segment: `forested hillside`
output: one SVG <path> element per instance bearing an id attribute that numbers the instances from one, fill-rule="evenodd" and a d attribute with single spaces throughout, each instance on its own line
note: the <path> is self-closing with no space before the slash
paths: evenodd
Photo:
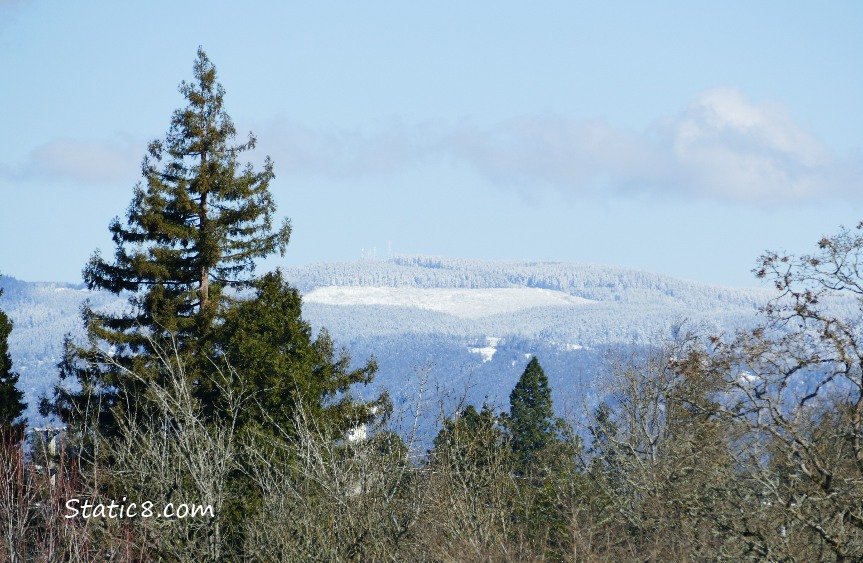
<path id="1" fill-rule="evenodd" d="M 410 389 L 415 369 L 430 366 L 430 375 L 444 387 L 461 390 L 469 382 L 471 399 L 501 403 L 518 375 L 524 355 L 541 354 L 561 403 L 579 398 L 608 346 L 652 346 L 668 336 L 671 325 L 685 320 L 714 334 L 729 333 L 754 321 L 757 307 L 767 301 L 768 291 L 724 288 L 624 268 L 586 264 L 509 262 L 417 257 L 399 257 L 389 260 L 363 260 L 346 263 L 323 263 L 285 269 L 285 277 L 306 295 L 302 313 L 316 331 L 326 326 L 338 345 L 347 347 L 355 359 L 375 355 L 380 367 L 373 389 L 386 388 L 396 395 Z M 39 396 L 48 392 L 56 380 L 63 339 L 66 333 L 81 338 L 84 329 L 78 312 L 85 298 L 97 309 L 120 311 L 128 306 L 122 297 L 67 284 L 24 282 L 8 276 L 0 279 L 0 287 L 4 288 L 3 304 L 16 325 L 9 344 L 29 406 L 26 414 L 34 421 L 43 421 L 36 411 Z M 471 289 L 462 306 L 483 298 L 481 315 L 462 315 L 457 301 L 445 313 L 415 306 L 394 305 L 396 298 L 384 290 Z M 587 300 L 571 306 L 546 300 L 537 306 L 513 304 L 504 296 L 482 292 L 494 288 L 541 288 Z M 348 295 L 342 300 L 322 302 L 314 298 L 316 290 L 335 286 L 383 288 L 375 305 L 356 304 Z"/>
<path id="2" fill-rule="evenodd" d="M 589 299 L 638 301 L 646 294 L 655 300 L 659 294 L 696 307 L 700 303 L 714 303 L 718 300 L 740 304 L 756 305 L 766 293 L 741 289 L 735 289 L 679 280 L 666 276 L 617 266 L 555 262 L 488 261 L 416 256 L 407 256 L 381 260 L 370 259 L 344 263 L 315 264 L 286 269 L 288 276 L 301 291 L 333 285 L 340 286 L 478 288 L 531 287 L 557 290 Z"/>
<path id="3" fill-rule="evenodd" d="M 487 261 L 423 257 L 398 257 L 388 260 L 364 260 L 348 263 L 315 264 L 286 270 L 286 276 L 306 294 L 303 311 L 314 327 L 326 327 L 338 342 L 347 346 L 356 358 L 374 354 L 380 367 L 376 382 L 396 395 L 409 394 L 415 388 L 414 369 L 429 366 L 432 379 L 453 392 L 468 390 L 468 400 L 502 405 L 518 376 L 525 357 L 540 355 L 562 408 L 596 400 L 596 378 L 606 350 L 657 347 L 669 336 L 673 326 L 684 321 L 714 335 L 730 334 L 755 322 L 756 310 L 770 298 L 767 290 L 722 288 L 619 267 L 588 264 Z M 538 288 L 558 292 L 589 301 L 571 306 L 564 304 L 520 307 L 486 290 L 496 288 Z M 423 289 L 470 289 L 482 303 L 485 315 L 461 314 L 457 299 L 446 306 L 425 307 Z M 338 297 L 319 298 L 320 289 L 335 287 L 353 288 L 390 288 L 398 291 L 377 290 L 370 296 L 348 291 Z M 463 308 L 471 309 L 470 294 L 458 293 Z M 445 300 L 447 294 L 433 294 L 429 299 Z"/>

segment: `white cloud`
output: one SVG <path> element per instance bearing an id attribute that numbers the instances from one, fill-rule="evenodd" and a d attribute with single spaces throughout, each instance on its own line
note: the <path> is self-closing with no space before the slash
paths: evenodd
<path id="1" fill-rule="evenodd" d="M 664 197 L 703 198 L 754 204 L 785 204 L 841 195 L 850 195 L 853 182 L 860 182 L 862 170 L 859 164 L 838 159 L 814 138 L 796 125 L 780 107 L 768 104 L 754 105 L 734 88 L 708 90 L 678 116 L 661 120 L 647 132 L 639 134 L 615 128 L 603 122 L 581 122 L 560 118 L 524 117 L 507 121 L 492 129 L 462 133 L 454 145 L 456 153 L 494 181 L 523 188 L 542 184 L 568 194 L 591 195 L 642 192 Z"/>
<path id="2" fill-rule="evenodd" d="M 707 91 L 681 115 L 660 125 L 659 135 L 669 152 L 678 189 L 716 198 L 740 201 L 781 203 L 835 195 L 846 189 L 840 173 L 842 166 L 817 140 L 802 130 L 777 106 L 768 104 L 757 106 L 748 102 L 739 91 L 728 88 Z"/>
<path id="3" fill-rule="evenodd" d="M 294 123 L 282 122 L 273 125 L 270 137 L 277 139 L 274 156 L 282 172 L 329 176 L 344 178 L 396 173 L 432 159 L 450 158 L 466 163 L 494 184 L 528 193 L 540 186 L 578 197 L 639 193 L 660 197 L 719 200 L 758 205 L 795 204 L 821 198 L 858 197 L 863 164 L 837 157 L 797 124 L 776 104 L 754 104 L 733 87 L 706 91 L 679 115 L 658 120 L 647 132 L 635 132 L 614 127 L 603 121 L 579 121 L 561 117 L 520 116 L 489 127 L 425 125 L 413 128 L 400 124 L 373 133 L 313 131 Z"/>
<path id="4" fill-rule="evenodd" d="M 493 184 L 528 194 L 538 187 L 555 190 L 569 197 L 600 197 L 638 193 L 654 197 L 716 200 L 751 205 L 783 205 L 804 203 L 819 199 L 860 198 L 863 162 L 839 158 L 798 125 L 777 104 L 754 104 L 733 87 L 706 91 L 678 115 L 659 120 L 645 132 L 628 131 L 601 121 L 583 121 L 551 116 L 523 116 L 505 120 L 491 127 L 429 123 L 414 126 L 394 121 L 370 132 L 357 130 L 317 130 L 288 120 L 275 120 L 258 129 L 262 141 L 258 151 L 273 155 L 278 176 L 319 176 L 346 180 L 393 175 L 413 171 L 427 163 L 449 159 L 468 165 Z M 137 178 L 146 142 L 120 135 L 102 141 L 59 139 L 33 149 L 24 165 L 0 167 L 0 176 L 18 178 L 63 178 L 85 183 L 118 183 Z"/>
<path id="5" fill-rule="evenodd" d="M 65 138 L 57 139 L 43 144 L 31 150 L 25 162 L 17 167 L 4 166 L 0 171 L 3 176 L 17 181 L 53 179 L 68 180 L 83 184 L 113 184 L 127 182 L 136 178 L 140 171 L 140 163 L 148 144 L 125 135 L 117 134 L 110 140 L 88 140 Z"/>
<path id="6" fill-rule="evenodd" d="M 540 184 L 571 191 L 598 195 L 608 191 L 633 189 L 641 181 L 652 183 L 663 177 L 667 164 L 665 156 L 654 145 L 638 135 L 616 129 L 603 122 L 580 122 L 559 118 L 525 116 L 508 120 L 489 130 L 461 130 L 452 137 L 451 148 L 456 157 L 469 163 L 496 183 L 528 190 Z"/>

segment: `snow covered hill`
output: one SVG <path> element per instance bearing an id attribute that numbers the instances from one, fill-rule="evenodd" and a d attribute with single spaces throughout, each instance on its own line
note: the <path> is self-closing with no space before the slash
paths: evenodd
<path id="1" fill-rule="evenodd" d="M 357 361 L 373 354 L 381 367 L 375 384 L 409 400 L 418 388 L 416 372 L 427 365 L 435 389 L 479 403 L 486 401 L 506 408 L 510 392 L 531 355 L 537 355 L 549 377 L 558 409 L 564 410 L 592 402 L 596 375 L 608 349 L 653 346 L 670 336 L 673 325 L 683 321 L 711 334 L 727 334 L 755 323 L 758 308 L 773 296 L 770 291 L 713 286 L 620 267 L 568 263 L 479 261 L 422 257 L 402 257 L 394 259 L 318 264 L 286 269 L 286 277 L 304 293 L 304 314 L 316 329 L 326 327 L 337 341 L 345 345 Z"/>
<path id="2" fill-rule="evenodd" d="M 556 404 L 582 400 L 607 347 L 652 346 L 668 336 L 672 325 L 683 320 L 712 333 L 726 333 L 753 323 L 758 309 L 773 295 L 766 290 L 726 288 L 618 267 L 587 264 L 539 262 L 485 261 L 421 257 L 400 257 L 388 260 L 366 260 L 344 263 L 323 263 L 285 269 L 285 275 L 304 295 L 303 313 L 316 331 L 326 326 L 338 344 L 344 345 L 358 363 L 373 354 L 381 366 L 372 391 L 386 387 L 397 400 L 414 395 L 418 371 L 426 367 L 438 392 L 466 393 L 472 402 L 488 401 L 506 407 L 509 392 L 532 354 L 539 356 L 554 390 Z M 85 297 L 98 307 L 125 308 L 124 298 L 89 291 L 77 285 L 23 282 L 4 276 L 0 281 L 6 292 L 0 303 L 16 324 L 9 346 L 29 405 L 28 416 L 37 421 L 36 409 L 39 395 L 48 392 L 56 380 L 56 367 L 65 333 L 81 336 L 80 306 Z"/>
<path id="3" fill-rule="evenodd" d="M 25 393 L 25 400 L 28 404 L 26 414 L 31 421 L 43 422 L 37 411 L 40 396 L 50 391 L 57 380 L 57 364 L 61 358 L 64 335 L 80 335 L 83 331 L 80 309 L 83 302 L 89 299 L 94 307 L 122 310 L 126 305 L 125 300 L 114 295 L 89 291 L 82 285 L 46 282 L 24 282 L 8 276 L 2 276 L 0 282 L 3 294 L 0 298 L 0 306 L 9 316 L 13 323 L 13 330 L 8 341 L 14 369 L 20 375 L 19 386 Z"/>
<path id="4" fill-rule="evenodd" d="M 724 288 L 619 267 L 567 263 L 495 262 L 423 257 L 402 257 L 385 261 L 381 260 L 318 264 L 286 269 L 286 277 L 303 292 L 306 316 L 316 327 L 325 326 L 336 335 L 347 340 L 378 334 L 443 334 L 471 339 L 518 337 L 569 346 L 623 343 L 650 344 L 673 323 L 685 319 L 712 332 L 726 332 L 751 323 L 758 309 L 772 294 L 764 290 Z"/>

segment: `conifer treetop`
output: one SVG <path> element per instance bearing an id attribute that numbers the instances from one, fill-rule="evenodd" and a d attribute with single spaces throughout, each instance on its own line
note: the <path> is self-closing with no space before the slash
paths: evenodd
<path id="1" fill-rule="evenodd" d="M 216 69 L 203 50 L 199 48 L 194 66 L 194 81 L 181 83 L 179 89 L 188 102 L 187 107 L 174 111 L 166 138 L 151 142 L 142 165 L 143 182 L 136 187 L 124 223 L 116 217 L 109 226 L 116 247 L 114 263 L 104 260 L 97 251 L 84 270 L 84 278 L 89 288 L 136 292 L 160 286 L 158 300 L 174 304 L 166 309 L 172 314 L 189 317 L 212 301 L 218 302 L 221 288 L 228 286 L 245 286 L 253 279 L 255 260 L 277 252 L 283 255 L 290 236 L 290 222 L 286 219 L 279 229 L 272 229 L 276 206 L 268 188 L 274 176 L 272 162 L 268 156 L 258 172 L 251 164 L 240 166 L 237 155 L 255 147 L 255 137 L 250 133 L 246 143 L 233 144 L 237 129 L 224 109 L 224 88 L 217 81 Z M 146 305 L 151 311 L 157 307 Z"/>
<path id="2" fill-rule="evenodd" d="M 551 392 L 547 378 L 537 358 L 533 356 L 510 395 L 510 411 L 507 419 L 507 426 L 512 434 L 513 448 L 523 455 L 529 456 L 534 452 L 541 450 L 555 440 L 557 421 L 554 416 Z"/>

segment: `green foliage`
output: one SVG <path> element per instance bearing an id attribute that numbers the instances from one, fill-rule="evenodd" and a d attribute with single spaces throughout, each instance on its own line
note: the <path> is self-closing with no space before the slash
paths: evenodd
<path id="1" fill-rule="evenodd" d="M 251 281 L 255 266 L 254 260 L 285 249 L 291 231 L 287 223 L 274 232 L 272 226 L 275 204 L 268 190 L 269 181 L 274 177 L 272 163 L 267 157 L 263 170 L 256 172 L 250 163 L 241 168 L 236 156 L 255 147 L 255 138 L 251 134 L 246 144 L 232 145 L 237 131 L 223 107 L 224 89 L 216 80 L 216 70 L 201 48 L 194 68 L 195 82 L 181 84 L 180 91 L 190 103 L 186 108 L 175 111 L 165 140 L 151 143 L 142 169 L 146 186 L 137 185 L 125 225 L 115 218 L 110 227 L 116 246 L 115 263 L 109 264 L 96 252 L 83 272 L 89 288 L 137 292 L 144 290 L 135 303 L 143 306 L 138 317 L 117 319 L 123 322 L 112 329 L 155 325 L 180 333 L 195 330 L 194 318 L 212 303 L 221 301 L 224 286 L 238 287 Z"/>
<path id="2" fill-rule="evenodd" d="M 580 439 L 562 419 L 554 416 L 553 404 L 548 379 L 537 358 L 533 356 L 510 395 L 510 411 L 505 420 L 514 457 L 514 471 L 519 477 L 519 494 L 532 499 L 513 512 L 513 521 L 518 528 L 524 530 L 533 542 L 542 537 L 544 555 L 551 560 L 560 560 L 567 549 L 568 537 L 568 515 L 563 499 L 572 496 L 572 491 L 580 485 L 576 462 L 581 449 Z"/>
<path id="3" fill-rule="evenodd" d="M 498 423 L 498 417 L 486 403 L 479 412 L 471 404 L 455 417 L 446 419 L 433 443 L 434 447 L 431 453 L 432 458 L 439 462 L 448 463 L 453 471 L 472 471 L 487 467 L 499 459 L 507 437 Z"/>
<path id="4" fill-rule="evenodd" d="M 435 476 L 431 483 L 444 506 L 448 503 L 458 515 L 442 526 L 442 534 L 438 538 L 447 557 L 464 556 L 454 544 L 465 542 L 480 553 L 500 552 L 499 557 L 511 558 L 513 552 L 553 560 L 562 560 L 569 546 L 568 507 L 582 485 L 577 469 L 580 441 L 562 420 L 554 417 L 549 382 L 535 357 L 529 364 L 511 395 L 510 415 L 497 415 L 485 404 L 479 412 L 471 405 L 445 421 L 434 442 L 429 461 Z"/>
<path id="5" fill-rule="evenodd" d="M 370 421 L 375 412 L 382 415 L 387 403 L 385 396 L 368 403 L 355 400 L 348 392 L 353 385 L 370 383 L 377 368 L 374 357 L 360 368 L 351 369 L 351 359 L 344 350 L 337 354 L 333 343 L 325 329 L 313 340 L 310 325 L 301 318 L 301 299 L 296 289 L 290 286 L 279 271 L 265 275 L 253 284 L 255 297 L 238 303 L 226 312 L 223 325 L 218 329 L 219 350 L 240 378 L 242 386 L 251 393 L 251 400 L 238 421 L 241 427 L 254 426 L 268 434 L 278 428 L 289 432 L 298 406 L 315 427 L 326 430 L 334 436 L 342 436 L 352 426 Z"/>
<path id="6" fill-rule="evenodd" d="M 0 427 L 7 427 L 15 422 L 21 416 L 27 404 L 23 402 L 23 392 L 17 388 L 19 376 L 12 371 L 13 366 L 8 347 L 8 338 L 12 329 L 12 323 L 4 311 L 0 310 Z M 2 290 L 0 290 L 0 296 L 2 296 Z"/>
<path id="7" fill-rule="evenodd" d="M 536 458 L 537 454 L 555 442 L 562 426 L 562 422 L 554 416 L 551 392 L 547 378 L 537 358 L 533 356 L 510 395 L 510 412 L 506 419 L 506 426 L 511 435 L 512 446 L 515 453 L 522 461 L 528 463 Z"/>

